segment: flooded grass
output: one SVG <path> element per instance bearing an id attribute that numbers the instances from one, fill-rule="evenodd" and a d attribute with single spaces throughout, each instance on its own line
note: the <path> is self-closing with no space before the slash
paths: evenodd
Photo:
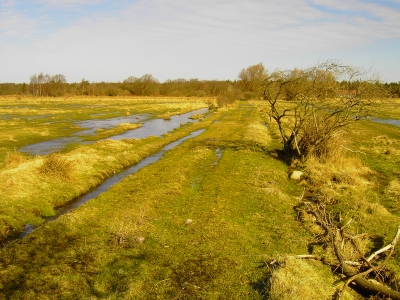
<path id="1" fill-rule="evenodd" d="M 47 98 L 25 97 L 19 99 L 11 97 L 1 97 L 0 104 L 1 115 L 7 118 L 0 118 L 0 126 L 2 130 L 0 134 L 0 168 L 4 161 L 6 152 L 36 143 L 48 141 L 59 138 L 72 138 L 74 134 L 85 129 L 85 123 L 89 120 L 101 120 L 142 115 L 148 116 L 151 120 L 160 116 L 182 114 L 197 109 L 208 107 L 214 98 L 177 98 L 169 97 L 165 98 L 141 97 L 81 97 L 59 98 Z M 83 122 L 81 127 L 78 122 Z"/>
<path id="2" fill-rule="evenodd" d="M 59 154 L 59 160 L 69 161 L 74 163 L 63 176 L 52 176 L 56 173 L 44 171 L 52 167 L 46 165 L 52 156 L 51 154 L 44 157 L 30 157 L 6 148 L 2 148 L 4 158 L 3 167 L 0 171 L 0 196 L 2 200 L 0 206 L 2 213 L 0 217 L 0 240 L 22 230 L 27 223 L 36 225 L 42 222 L 41 216 L 50 216 L 55 214 L 55 208 L 68 202 L 97 185 L 110 176 L 126 167 L 136 163 L 145 157 L 157 152 L 165 145 L 199 128 L 194 126 L 191 128 L 183 128 L 179 131 L 166 134 L 162 139 L 154 136 L 146 139 L 127 139 L 119 141 L 104 140 L 88 145 L 82 145 L 76 144 Z M 182 100 L 182 110 L 207 105 L 195 98 L 191 104 L 186 100 Z M 159 105 L 155 102 L 155 113 L 160 112 L 164 113 L 171 104 L 165 101 Z M 63 145 L 73 142 L 74 137 L 65 137 L 57 139 Z M 35 126 L 27 127 L 20 131 L 28 135 Z M 107 132 L 113 134 L 121 132 L 121 128 L 116 127 Z M 58 143 L 56 148 L 44 148 L 50 153 L 58 149 Z M 146 109 L 151 106 L 147 99 L 144 99 Z M 81 106 L 70 102 L 70 106 L 77 108 Z M 53 104 L 57 107 L 58 102 L 54 100 Z M 128 125 L 124 130 L 131 129 Z M 54 140 L 49 145 L 54 146 Z M 175 101 L 173 107 L 178 105 Z M 48 146 L 46 142 L 43 146 Z"/>

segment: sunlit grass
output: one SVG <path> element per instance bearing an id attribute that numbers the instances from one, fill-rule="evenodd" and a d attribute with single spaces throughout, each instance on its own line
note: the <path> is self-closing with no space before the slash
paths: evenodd
<path id="1" fill-rule="evenodd" d="M 21 241 L 10 244 L 0 251 L 0 298 L 40 298 L 50 294 L 53 298 L 198 299 L 270 299 L 330 298 L 342 284 L 337 277 L 331 275 L 329 268 L 318 263 L 285 261 L 277 271 L 261 267 L 268 258 L 307 253 L 312 234 L 307 226 L 301 227 L 295 208 L 303 191 L 303 184 L 288 179 L 288 165 L 275 155 L 281 146 L 276 125 L 268 119 L 266 102 L 254 101 L 240 103 L 220 109 L 199 122 L 180 127 L 162 138 L 154 137 L 116 141 L 106 139 L 90 145 L 82 145 L 59 154 L 55 161 L 73 162 L 65 180 L 58 180 L 56 174 L 60 167 L 43 172 L 46 161 L 54 161 L 50 156 L 30 158 L 4 146 L 4 165 L 0 172 L 1 222 L 0 233 L 3 237 L 27 223 L 39 224 L 42 216 L 54 214 L 54 206 L 61 205 L 88 190 L 116 172 L 158 151 L 165 145 L 201 128 L 207 129 L 204 133 L 171 150 L 159 161 L 126 178 L 103 194 L 55 221 L 48 223 Z M 392 126 L 361 121 L 351 128 L 349 142 L 333 157 L 324 163 L 312 159 L 291 166 L 301 168 L 327 205 L 333 204 L 345 219 L 354 218 L 350 228 L 359 233 L 366 232 L 385 243 L 390 241 L 399 221 L 397 213 L 399 189 L 398 144 L 400 140 L 399 129 Z M 158 117 L 178 113 L 193 109 L 205 104 L 202 100 L 190 105 L 179 98 L 171 104 L 171 99 L 121 98 L 114 103 L 94 98 L 80 99 L 89 104 L 96 100 L 104 116 L 136 114 L 146 112 Z M 391 266 L 395 271 L 399 260 L 397 255 Z M 325 250 L 315 246 L 314 251 L 322 254 Z M 349 293 L 343 299 L 357 299 Z M 53 105 L 63 105 L 59 98 L 52 104 Z M 64 98 L 80 107 L 80 102 Z M 217 149 L 223 155 L 217 158 Z"/>
<path id="2" fill-rule="evenodd" d="M 5 137 L 3 145 L 0 149 L 0 158 L 3 157 L 2 166 L 0 170 L 0 192 L 1 200 L 0 207 L 3 211 L 3 216 L 0 222 L 0 235 L 1 239 L 14 232 L 22 229 L 25 224 L 31 222 L 33 218 L 35 223 L 40 222 L 40 215 L 50 215 L 54 213 L 54 207 L 64 204 L 102 182 L 102 181 L 123 168 L 136 163 L 145 157 L 159 151 L 163 145 L 175 140 L 190 132 L 190 129 L 182 129 L 180 133 L 167 135 L 162 139 L 154 137 L 142 140 L 102 141 L 91 145 L 70 147 L 63 153 L 52 154 L 42 157 L 30 157 L 22 154 L 15 150 L 22 145 L 67 135 L 83 129 L 73 123 L 74 120 L 104 117 L 109 117 L 111 110 L 113 116 L 122 116 L 132 112 L 141 113 L 152 111 L 154 116 L 173 110 L 180 113 L 207 106 L 205 99 L 167 98 L 112 98 L 80 97 L 64 99 L 56 98 L 25 98 L 18 100 L 8 97 L 6 102 L 2 97 L 0 104 L 4 105 L 6 112 L 18 116 L 19 122 L 6 120 L 1 120 L 5 125 L 0 137 Z M 119 125 L 113 128 L 105 130 L 100 130 L 87 139 L 98 140 L 142 126 L 129 123 Z M 48 122 L 49 116 L 42 118 L 34 118 L 43 113 L 52 116 L 55 122 Z M 26 110 L 33 110 L 28 119 L 24 119 Z"/>
<path id="3" fill-rule="evenodd" d="M 258 267 L 263 259 L 279 253 L 304 253 L 308 236 L 293 217 L 292 207 L 298 202 L 296 196 L 302 189 L 287 179 L 286 164 L 267 155 L 269 144 L 259 136 L 269 136 L 266 127 L 256 126 L 262 119 L 255 107 L 244 107 L 216 113 L 211 117 L 170 134 L 165 138 L 174 138 L 196 128 L 208 128 L 203 134 L 182 144 L 166 154 L 160 161 L 141 170 L 75 211 L 47 224 L 21 242 L 10 245 L 1 251 L 1 266 L 3 291 L 14 297 L 36 297 L 47 293 L 52 286 L 57 288 L 52 292 L 55 297 L 83 298 L 88 297 L 118 297 L 131 299 L 184 298 L 227 299 L 258 299 L 264 291 L 266 270 Z M 115 154 L 122 145 L 115 141 L 106 141 L 95 144 L 97 148 L 85 147 L 87 152 L 79 151 L 81 156 L 93 157 L 103 147 Z M 85 168 L 86 158 L 81 157 L 82 161 L 77 160 L 77 168 Z M 222 150 L 222 157 L 217 161 L 216 148 Z M 17 254 L 11 257 L 12 249 L 19 249 Z M 11 265 L 20 266 L 16 270 Z M 18 287 L 14 292 L 11 286 Z M 30 253 L 29 258 L 23 253 Z"/>

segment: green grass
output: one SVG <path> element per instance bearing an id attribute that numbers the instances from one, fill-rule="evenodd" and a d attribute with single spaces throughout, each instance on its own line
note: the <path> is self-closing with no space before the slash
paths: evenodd
<path id="1" fill-rule="evenodd" d="M 354 150 L 362 151 L 364 153 L 359 155 L 361 160 L 370 168 L 376 172 L 370 176 L 375 188 L 378 193 L 380 202 L 389 209 L 396 208 L 393 205 L 400 207 L 399 203 L 392 203 L 385 195 L 385 191 L 392 181 L 400 178 L 400 128 L 395 126 L 371 122 L 364 121 L 356 124 L 353 128 L 351 137 L 352 141 L 351 146 Z M 400 210 L 395 212 L 396 214 L 400 216 Z"/>
<path id="2" fill-rule="evenodd" d="M 19 228 L 24 221 L 19 216 L 25 214 L 32 223 L 40 223 L 40 215 L 52 215 L 53 207 L 66 202 L 124 167 L 160 150 L 163 146 L 199 129 L 206 129 L 202 134 L 185 142 L 165 154 L 161 160 L 128 177 L 93 200 L 54 221 L 45 224 L 22 240 L 15 241 L 0 250 L 0 298 L 11 299 L 262 299 L 268 298 L 270 279 L 292 277 L 286 286 L 287 291 L 274 287 L 272 295 L 296 300 L 296 295 L 307 295 L 309 286 L 318 283 L 320 290 L 329 289 L 329 298 L 341 284 L 339 278 L 331 275 L 329 267 L 316 263 L 301 262 L 291 266 L 286 262 L 277 274 L 263 264 L 267 259 L 308 253 L 312 234 L 298 222 L 296 207 L 303 190 L 303 185 L 288 179 L 288 165 L 277 158 L 276 151 L 281 148 L 276 127 L 265 114 L 265 103 L 253 101 L 222 108 L 200 121 L 177 129 L 161 138 L 151 137 L 142 140 L 102 141 L 89 145 L 71 147 L 61 157 L 75 163 L 68 180 L 58 180 L 54 174 L 40 171 L 44 161 L 20 156 L 10 151 L 5 166 L 8 176 L 2 179 L 10 187 L 6 191 L 11 195 L 13 188 L 22 186 L 18 178 L 26 180 L 26 187 L 31 187 L 30 193 L 21 194 L 2 208 L 2 221 Z M 348 152 L 350 157 L 327 165 L 299 165 L 307 170 L 308 179 L 314 180 L 319 193 L 331 194 L 338 202 L 335 207 L 346 218 L 354 217 L 354 221 L 349 228 L 359 233 L 368 232 L 377 247 L 391 241 L 400 219 L 395 212 L 391 213 L 388 199 L 397 193 L 398 157 L 396 150 L 399 140 L 398 131 L 388 125 L 359 122 L 355 126 L 347 148 L 361 151 L 367 154 Z M 43 184 L 36 187 L 29 182 L 33 175 L 38 175 Z M 20 177 L 11 177 L 18 166 L 26 166 Z M 399 255 L 389 265 L 398 273 Z M 142 110 L 150 109 L 151 103 L 144 99 Z M 302 270 L 306 270 L 309 280 L 301 281 Z M 324 254 L 326 250 L 315 246 L 315 253 Z M 159 115 L 168 115 L 168 109 L 163 110 Z M 312 298 L 325 296 L 314 292 Z M 169 111 L 178 112 L 178 108 L 169 107 Z M 349 294 L 345 299 L 357 299 Z M 217 148 L 223 155 L 218 159 Z"/>
<path id="3" fill-rule="evenodd" d="M 89 145 L 70 145 L 60 154 L 41 157 L 30 157 L 3 147 L 4 166 L 0 171 L 0 196 L 2 200 L 0 204 L 0 240 L 22 230 L 26 223 L 37 224 L 42 222 L 41 217 L 55 215 L 54 208 L 63 205 L 101 183 L 105 179 L 126 167 L 136 163 L 145 157 L 157 152 L 165 145 L 182 137 L 195 130 L 206 126 L 207 122 L 191 124 L 161 138 L 151 137 L 139 140 L 134 139 L 118 141 L 105 140 Z M 162 99 L 155 101 L 147 98 L 137 99 L 97 99 L 83 98 L 67 103 L 61 103 L 60 99 L 52 99 L 47 102 L 25 104 L 35 115 L 35 110 L 51 110 L 56 112 L 62 109 L 69 109 L 69 113 L 77 117 L 69 122 L 81 117 L 80 110 L 90 103 L 96 103 L 96 107 L 101 107 L 104 111 L 113 110 L 118 103 L 125 109 L 129 104 L 137 110 L 148 110 L 154 107 L 154 114 L 163 113 L 168 110 L 185 112 L 191 108 L 196 108 L 207 105 L 197 99 L 190 100 Z M 14 128 L 9 123 L 4 129 L 5 133 L 12 131 L 18 132 L 27 137 L 36 127 L 36 122 L 25 128 Z M 93 138 L 98 139 L 110 134 L 120 133 L 131 128 L 130 126 L 118 126 L 98 134 Z M 63 127 L 70 116 L 66 117 L 61 111 L 57 118 L 68 118 L 55 127 L 64 135 Z M 20 112 L 17 108 L 21 103 L 5 106 L 14 112 L 22 115 L 26 113 L 24 107 Z M 93 108 L 85 113 L 86 117 L 96 112 Z M 105 106 L 107 102 L 110 107 Z M 47 126 L 44 122 L 43 126 Z"/>
<path id="4" fill-rule="evenodd" d="M 266 270 L 258 267 L 267 258 L 278 254 L 291 253 L 300 254 L 306 252 L 309 235 L 297 224 L 293 209 L 301 190 L 294 182 L 288 181 L 285 164 L 268 155 L 269 144 L 258 140 L 261 131 L 254 124 L 262 122 L 255 107 L 245 106 L 213 115 L 213 119 L 222 119 L 217 123 L 207 122 L 207 130 L 198 137 L 187 141 L 168 153 L 159 161 L 141 170 L 83 206 L 53 222 L 47 224 L 23 240 L 12 244 L 1 250 L 1 292 L 3 297 L 36 299 L 51 294 L 51 298 L 79 299 L 93 297 L 141 299 L 259 299 L 264 291 Z M 216 165 L 216 148 L 222 149 L 223 155 Z M 139 237 L 145 237 L 143 243 L 136 242 Z M 186 219 L 192 219 L 193 223 L 185 224 Z"/>

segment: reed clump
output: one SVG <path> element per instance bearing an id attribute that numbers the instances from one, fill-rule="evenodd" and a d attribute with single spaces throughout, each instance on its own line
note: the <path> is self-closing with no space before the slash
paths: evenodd
<path id="1" fill-rule="evenodd" d="M 66 158 L 62 153 L 55 152 L 48 155 L 43 159 L 43 163 L 39 169 L 40 173 L 46 176 L 52 177 L 65 180 L 71 179 L 74 168 L 74 162 Z"/>
<path id="2" fill-rule="evenodd" d="M 19 165 L 25 162 L 26 161 L 26 157 L 21 153 L 15 150 L 13 151 L 7 151 L 5 161 L 5 166 L 8 167 L 14 167 Z"/>

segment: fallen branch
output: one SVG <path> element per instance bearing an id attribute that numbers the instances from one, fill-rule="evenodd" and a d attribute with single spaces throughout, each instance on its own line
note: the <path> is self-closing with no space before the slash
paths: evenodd
<path id="1" fill-rule="evenodd" d="M 353 150 L 342 145 L 341 146 L 341 147 L 351 152 L 356 153 L 360 153 L 366 155 L 366 153 L 358 150 Z"/>
<path id="2" fill-rule="evenodd" d="M 339 294 L 339 298 L 344 289 L 352 282 L 358 287 L 364 291 L 375 295 L 379 294 L 394 300 L 400 300 L 400 292 L 391 289 L 383 284 L 376 283 L 365 278 L 365 276 L 374 272 L 377 276 L 393 253 L 394 249 L 400 238 L 400 225 L 393 240 L 390 244 L 375 252 L 367 259 L 364 256 L 359 249 L 354 236 L 343 231 L 352 222 L 351 218 L 344 226 L 340 226 L 335 222 L 331 212 L 327 212 L 325 206 L 320 204 L 304 203 L 307 212 L 315 217 L 315 223 L 319 225 L 325 232 L 325 243 L 329 244 L 333 247 L 334 253 L 340 264 L 339 270 L 345 275 L 346 279 L 345 285 Z M 343 249 L 348 242 L 352 243 L 354 248 L 360 256 L 362 262 L 349 261 L 345 256 Z M 389 251 L 386 255 L 384 261 L 378 264 L 376 262 L 372 263 L 372 260 L 380 254 Z"/>
<path id="3" fill-rule="evenodd" d="M 380 254 L 389 250 L 392 250 L 390 254 L 393 252 L 394 248 L 399 241 L 400 239 L 400 227 L 399 225 L 398 230 L 395 236 L 395 237 L 391 243 L 384 247 L 376 251 L 370 256 L 367 259 L 367 261 L 371 261 L 374 257 Z"/>
<path id="4" fill-rule="evenodd" d="M 342 239 L 340 233 L 338 229 L 334 235 L 334 241 L 333 241 L 335 253 L 341 265 L 342 273 L 350 280 L 355 282 L 355 284 L 364 290 L 374 294 L 381 294 L 387 297 L 389 297 L 393 300 L 400 300 L 400 292 L 395 291 L 383 285 L 376 284 L 362 277 L 365 274 L 361 273 L 358 273 L 356 269 L 346 264 L 342 253 L 341 252 L 339 244 L 341 243 Z M 368 274 L 375 269 L 370 269 L 363 273 Z"/>

